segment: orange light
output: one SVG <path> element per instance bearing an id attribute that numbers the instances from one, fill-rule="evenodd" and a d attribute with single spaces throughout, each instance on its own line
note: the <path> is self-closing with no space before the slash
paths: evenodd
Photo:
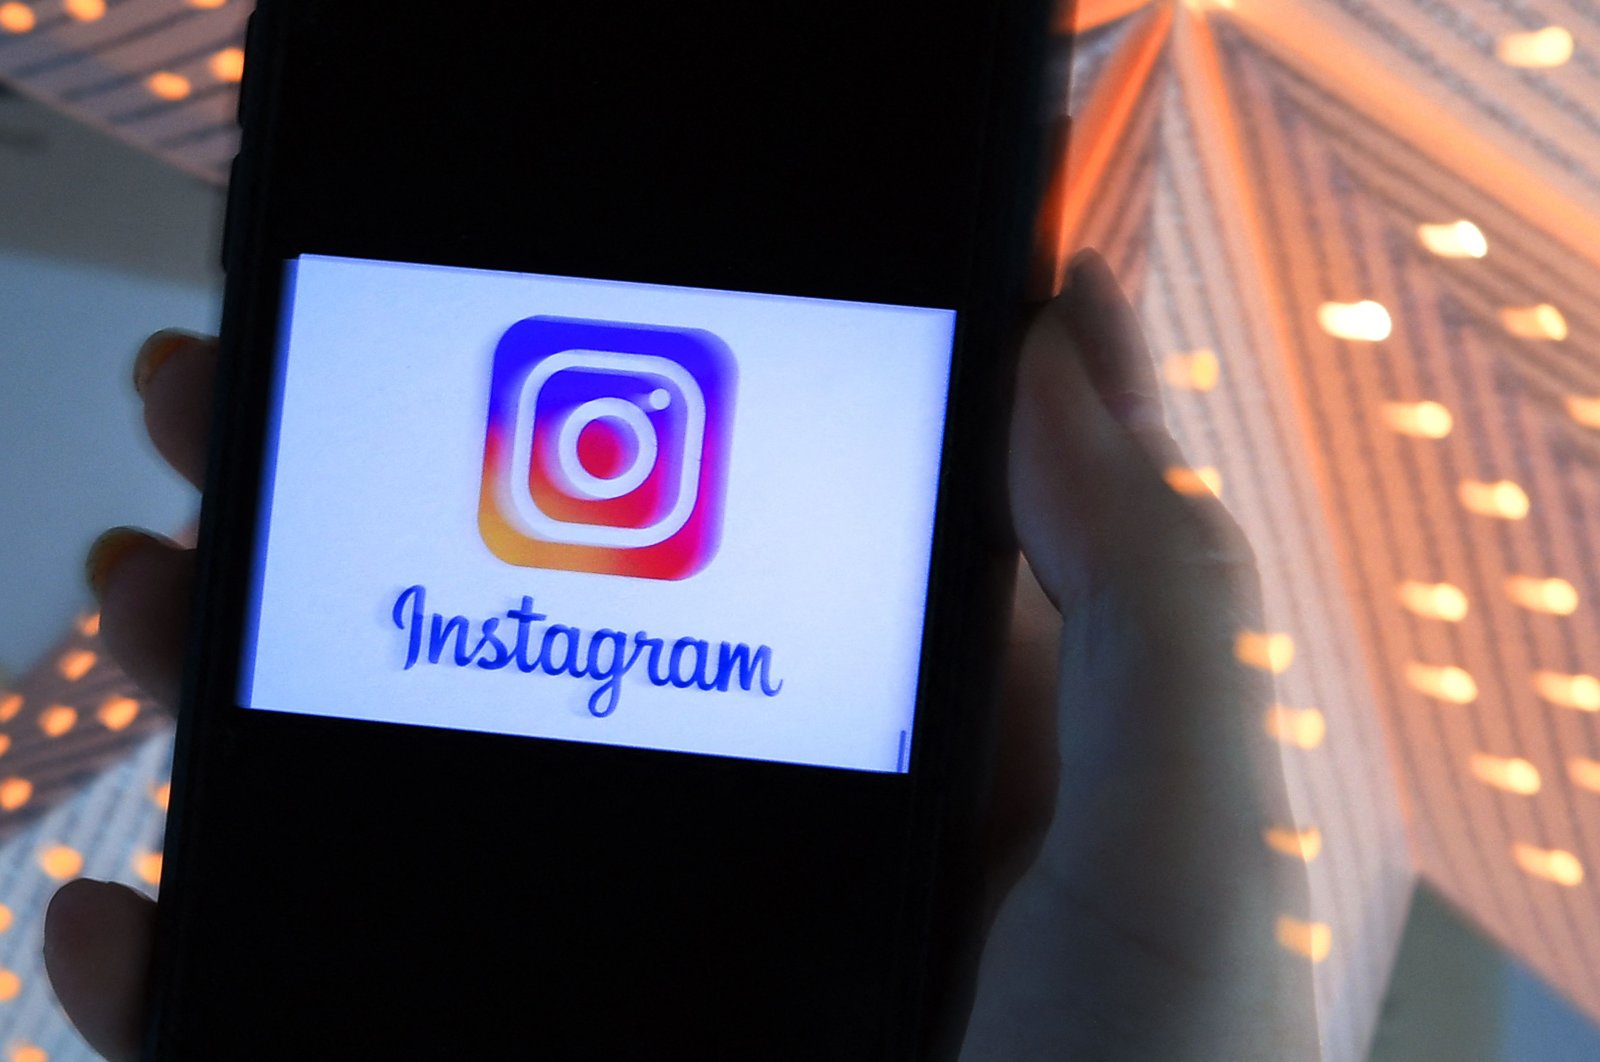
<path id="1" fill-rule="evenodd" d="M 1319 855 L 1322 847 L 1322 837 L 1318 828 L 1312 827 L 1301 830 L 1279 827 L 1267 829 L 1264 836 L 1268 846 L 1279 853 L 1310 862 Z"/>
<path id="2" fill-rule="evenodd" d="M 20 1043 L 13 1046 L 7 1062 L 49 1062 L 49 1056 L 43 1049 L 35 1045 L 26 1043 Z"/>
<path id="3" fill-rule="evenodd" d="M 148 852 L 137 856 L 133 862 L 133 867 L 140 879 L 153 886 L 159 886 L 162 868 L 162 854 L 158 852 Z"/>
<path id="4" fill-rule="evenodd" d="M 1539 696 L 1548 702 L 1562 707 L 1591 712 L 1600 712 L 1600 678 L 1587 674 L 1569 674 L 1541 670 L 1534 673 L 1534 684 Z"/>
<path id="5" fill-rule="evenodd" d="M 146 80 L 146 86 L 155 96 L 168 101 L 179 101 L 190 95 L 192 88 L 189 79 L 179 74 L 168 71 L 159 71 L 150 75 Z"/>
<path id="6" fill-rule="evenodd" d="M 78 681 L 94 667 L 97 659 L 96 654 L 90 651 L 81 649 L 67 652 L 58 660 L 58 671 L 69 681 Z"/>
<path id="7" fill-rule="evenodd" d="M 56 845 L 41 851 L 38 856 L 39 864 L 46 874 L 58 880 L 76 876 L 82 871 L 83 859 L 79 852 L 67 845 Z"/>
<path id="8" fill-rule="evenodd" d="M 15 717 L 23 706 L 24 700 L 21 694 L 14 693 L 0 698 L 0 723 L 9 722 Z"/>
<path id="9" fill-rule="evenodd" d="M 139 701 L 121 695 L 109 697 L 97 710 L 97 719 L 107 728 L 114 731 L 119 731 L 130 725 L 138 716 L 140 709 Z"/>
<path id="10" fill-rule="evenodd" d="M 1574 49 L 1574 39 L 1569 31 L 1559 26 L 1548 26 L 1540 30 L 1506 34 L 1499 39 L 1496 50 L 1499 60 L 1509 66 L 1527 68 L 1548 68 L 1561 66 L 1571 59 Z"/>
<path id="11" fill-rule="evenodd" d="M 1326 731 L 1325 717 L 1317 708 L 1296 709 L 1274 704 L 1265 715 L 1265 728 L 1268 735 L 1280 743 L 1306 750 L 1315 749 L 1322 744 Z"/>
<path id="12" fill-rule="evenodd" d="M 1498 757 L 1478 752 L 1471 757 L 1469 765 L 1472 773 L 1479 781 L 1504 791 L 1521 795 L 1532 795 L 1538 793 L 1541 787 L 1541 776 L 1536 767 L 1526 759 Z"/>
<path id="13" fill-rule="evenodd" d="M 187 0 L 189 6 L 199 9 L 203 9 L 208 10 L 222 8 L 227 2 L 227 0 Z"/>
<path id="14" fill-rule="evenodd" d="M 1458 489 L 1458 497 L 1464 507 L 1480 515 L 1511 520 L 1520 520 L 1528 515 L 1530 508 L 1529 498 L 1520 486 L 1508 480 L 1494 482 L 1472 481 L 1461 482 Z"/>
<path id="15" fill-rule="evenodd" d="M 168 809 L 170 798 L 170 782 L 151 788 L 151 798 L 154 803 L 164 811 Z"/>
<path id="16" fill-rule="evenodd" d="M 1588 791 L 1600 793 L 1600 762 L 1584 757 L 1571 757 L 1567 763 L 1568 775 L 1573 784 Z"/>
<path id="17" fill-rule="evenodd" d="M 0 782 L 0 809 L 7 811 L 13 811 L 25 805 L 31 798 L 33 791 L 33 784 L 25 779 L 18 777 L 12 777 Z"/>
<path id="18" fill-rule="evenodd" d="M 10 749 L 11 743 L 11 738 L 9 734 L 0 733 L 0 756 L 2 756 Z"/>
<path id="19" fill-rule="evenodd" d="M 1487 255 L 1488 243 L 1482 231 L 1470 221 L 1459 220 L 1454 222 L 1441 224 L 1421 224 L 1417 230 L 1418 238 L 1424 247 L 1432 253 L 1441 257 L 1481 259 Z"/>
<path id="20" fill-rule="evenodd" d="M 1460 622 L 1469 612 L 1469 602 L 1463 591 L 1450 583 L 1430 583 L 1414 581 L 1405 581 L 1399 586 L 1397 595 L 1402 605 L 1410 611 L 1420 616 L 1452 622 Z"/>
<path id="21" fill-rule="evenodd" d="M 1406 681 L 1416 690 L 1439 700 L 1455 704 L 1468 704 L 1476 700 L 1478 691 L 1475 681 L 1469 673 L 1459 667 L 1449 666 L 1438 667 L 1412 662 L 1406 666 Z"/>
<path id="22" fill-rule="evenodd" d="M 1533 611 L 1562 616 L 1570 615 L 1577 610 L 1579 602 L 1577 590 L 1570 582 L 1559 578 L 1542 579 L 1523 576 L 1514 576 L 1507 579 L 1506 584 L 1507 593 L 1516 604 Z"/>
<path id="23" fill-rule="evenodd" d="M 1188 353 L 1172 354 L 1164 360 L 1163 375 L 1169 385 L 1178 389 L 1200 392 L 1208 392 L 1215 388 L 1220 374 L 1220 364 L 1216 354 L 1211 349 L 1203 349 Z"/>
<path id="24" fill-rule="evenodd" d="M 1294 641 L 1289 634 L 1242 631 L 1236 638 L 1235 655 L 1238 660 L 1248 666 L 1276 674 L 1284 672 L 1292 663 L 1295 653 Z"/>
<path id="25" fill-rule="evenodd" d="M 1563 400 L 1568 414 L 1577 423 L 1586 427 L 1600 429 L 1600 397 L 1578 396 L 1568 396 Z"/>
<path id="26" fill-rule="evenodd" d="M 1565 318 L 1557 308 L 1547 303 L 1533 306 L 1502 309 L 1500 315 L 1503 326 L 1510 333 L 1523 339 L 1561 341 L 1567 338 L 1569 331 Z"/>
<path id="27" fill-rule="evenodd" d="M 229 47 L 218 52 L 212 56 L 209 64 L 212 73 L 220 82 L 239 82 L 243 76 L 245 57 L 243 49 L 238 47 Z"/>
<path id="28" fill-rule="evenodd" d="M 14 971 L 0 969 L 0 1002 L 9 1001 L 15 998 L 20 993 L 22 985 L 20 977 Z"/>
<path id="29" fill-rule="evenodd" d="M 1393 431 L 1418 438 L 1439 439 L 1447 437 L 1453 429 L 1453 418 L 1448 409 L 1438 402 L 1424 401 L 1415 403 L 1385 403 L 1383 407 L 1384 420 Z"/>
<path id="30" fill-rule="evenodd" d="M 1222 487 L 1220 473 L 1213 467 L 1188 468 L 1180 466 L 1172 466 L 1165 471 L 1165 479 L 1169 486 L 1178 493 L 1188 496 L 1219 496 Z"/>
<path id="31" fill-rule="evenodd" d="M 77 624 L 77 628 L 85 637 L 93 637 L 98 635 L 100 627 L 100 613 L 91 613 L 82 617 Z"/>
<path id="32" fill-rule="evenodd" d="M 65 0 L 64 6 L 68 15 L 76 20 L 83 22 L 97 21 L 106 14 L 106 5 L 105 0 Z"/>
<path id="33" fill-rule="evenodd" d="M 0 29 L 13 34 L 23 34 L 29 32 L 35 28 L 37 21 L 36 15 L 28 5 L 14 0 L 12 2 L 0 3 Z"/>
<path id="34" fill-rule="evenodd" d="M 5 932 L 13 924 L 14 918 L 12 911 L 5 904 L 0 904 L 0 933 Z"/>
<path id="35" fill-rule="evenodd" d="M 1318 312 L 1318 322 L 1325 332 L 1336 338 L 1355 341 L 1376 342 L 1387 339 L 1392 334 L 1392 319 L 1384 306 L 1374 300 L 1364 300 L 1354 303 L 1327 302 L 1320 306 Z"/>
<path id="36" fill-rule="evenodd" d="M 1580 861 L 1570 852 L 1560 849 L 1547 849 L 1519 842 L 1513 846 L 1513 854 L 1519 866 L 1529 875 L 1569 887 L 1579 885 L 1584 879 L 1584 870 Z"/>
<path id="37" fill-rule="evenodd" d="M 1331 928 L 1325 923 L 1303 921 L 1284 914 L 1277 920 L 1276 939 L 1284 949 L 1318 963 L 1326 959 L 1331 950 L 1332 938 Z"/>
<path id="38" fill-rule="evenodd" d="M 55 705 L 46 709 L 39 717 L 39 727 L 49 737 L 59 737 L 68 732 L 76 725 L 78 714 L 72 707 L 64 705 Z"/>

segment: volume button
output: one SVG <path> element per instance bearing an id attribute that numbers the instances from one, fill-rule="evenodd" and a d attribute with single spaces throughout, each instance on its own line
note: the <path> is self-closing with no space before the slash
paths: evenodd
<path id="1" fill-rule="evenodd" d="M 227 274 L 232 268 L 239 237 L 238 232 L 241 222 L 239 215 L 243 192 L 240 186 L 240 155 L 235 155 L 230 166 L 224 217 L 224 225 L 221 244 L 221 269 Z"/>
<path id="2" fill-rule="evenodd" d="M 256 33 L 255 13 L 251 12 L 247 19 L 243 45 L 245 60 L 240 83 L 237 89 L 235 118 L 237 126 L 243 127 L 248 84 L 251 80 L 251 59 L 256 53 L 255 43 Z"/>

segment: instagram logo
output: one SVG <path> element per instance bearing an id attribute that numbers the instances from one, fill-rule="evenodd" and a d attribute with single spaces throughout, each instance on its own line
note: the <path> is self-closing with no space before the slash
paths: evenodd
<path id="1" fill-rule="evenodd" d="M 494 353 L 479 516 L 480 531 L 487 546 L 498 558 L 516 565 L 672 580 L 692 576 L 707 565 L 719 540 L 735 373 L 732 357 L 722 341 L 707 331 L 551 317 L 529 317 L 509 327 Z"/>

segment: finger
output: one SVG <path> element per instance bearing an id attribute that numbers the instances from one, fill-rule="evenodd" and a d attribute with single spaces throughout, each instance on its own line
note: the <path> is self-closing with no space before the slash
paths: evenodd
<path id="1" fill-rule="evenodd" d="M 152 335 L 140 348 L 134 364 L 134 386 L 143 399 L 147 432 L 161 455 L 174 469 L 198 487 L 202 484 L 206 463 L 217 356 L 216 339 L 174 330 L 163 330 Z"/>
<path id="2" fill-rule="evenodd" d="M 1078 341 L 1086 370 L 1096 391 L 1116 419 L 1125 423 L 1130 419 L 1143 419 L 1159 423 L 1163 415 L 1158 377 L 1136 313 L 1103 257 L 1091 248 L 1076 253 L 1067 273 L 1069 325 Z"/>
<path id="3" fill-rule="evenodd" d="M 101 606 L 101 637 L 108 650 L 129 677 L 156 701 L 172 709 L 177 703 L 194 570 L 194 554 L 171 541 L 135 528 L 121 527 L 105 532 L 91 547 L 86 563 L 86 577 Z"/>
<path id="4" fill-rule="evenodd" d="M 44 956 L 46 971 L 63 1009 L 90 1046 L 114 1062 L 137 1059 L 144 1015 L 156 904 L 133 890 L 117 884 L 80 879 L 63 886 L 51 900 L 45 917 Z"/>

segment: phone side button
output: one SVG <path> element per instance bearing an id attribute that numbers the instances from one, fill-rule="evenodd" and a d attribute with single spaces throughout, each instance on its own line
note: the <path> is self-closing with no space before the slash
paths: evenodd
<path id="1" fill-rule="evenodd" d="M 239 182 L 239 156 L 235 155 L 230 166 L 224 215 L 221 245 L 221 267 L 225 274 L 229 272 L 232 265 L 237 238 L 236 231 L 238 224 L 236 216 L 238 202 L 240 197 Z"/>

